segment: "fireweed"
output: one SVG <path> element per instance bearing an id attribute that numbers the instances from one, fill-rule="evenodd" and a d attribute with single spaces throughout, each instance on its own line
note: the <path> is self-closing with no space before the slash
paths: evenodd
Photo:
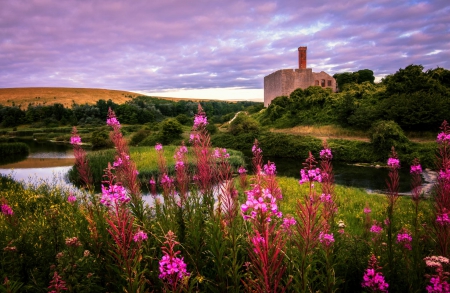
<path id="1" fill-rule="evenodd" d="M 91 192 L 93 192 L 93 180 L 91 172 L 88 161 L 86 157 L 86 153 L 81 146 L 81 139 L 77 132 L 77 128 L 73 127 L 72 135 L 70 142 L 73 146 L 74 155 L 75 159 L 75 166 L 78 172 L 81 182 L 81 186 L 85 188 Z"/>
<path id="2" fill-rule="evenodd" d="M 334 178 L 333 169 L 331 161 L 333 157 L 332 152 L 325 140 L 323 143 L 324 150 L 323 148 L 320 152 L 320 159 L 321 157 L 320 165 L 322 181 L 322 193 L 321 200 L 323 203 L 323 216 L 327 226 L 324 230 L 330 230 L 334 222 L 334 218 L 337 211 L 337 207 L 336 196 L 334 190 Z"/>
<path id="3" fill-rule="evenodd" d="M 178 255 L 182 252 L 178 251 L 175 251 L 175 246 L 181 244 L 175 240 L 176 236 L 172 231 L 169 231 L 165 237 L 166 240 L 161 248 L 163 255 L 162 259 L 159 262 L 159 278 L 163 281 L 164 287 L 164 292 L 180 292 L 184 291 L 187 286 L 188 279 L 190 274 L 187 270 L 187 266 L 184 261 L 183 257 L 179 258 Z"/>
<path id="4" fill-rule="evenodd" d="M 449 265 L 449 259 L 445 257 L 441 256 L 431 256 L 429 257 L 425 257 L 424 259 L 426 266 L 435 271 L 431 274 L 426 274 L 425 276 L 429 281 L 430 285 L 426 286 L 427 293 L 437 293 L 450 292 L 450 284 L 448 283 L 448 279 L 450 274 L 447 270 Z"/>
<path id="5" fill-rule="evenodd" d="M 450 210 L 450 160 L 450 128 L 446 120 L 444 121 L 440 127 L 441 131 L 437 137 L 438 149 L 436 170 L 439 170 L 439 174 L 436 186 L 435 204 L 434 209 L 436 220 L 434 225 L 438 246 L 439 252 L 442 256 L 449 257 L 450 233 L 450 220 L 448 220 L 448 214 Z"/>
<path id="6" fill-rule="evenodd" d="M 129 192 L 131 201 L 131 208 L 140 221 L 142 221 L 143 213 L 143 209 L 142 198 L 140 190 L 140 184 L 138 178 L 138 173 L 135 162 L 129 158 L 130 157 L 128 145 L 120 130 L 121 126 L 113 110 L 108 109 L 107 124 L 113 129 L 110 133 L 110 138 L 114 145 L 116 150 L 116 159 L 113 166 L 116 168 L 116 175 L 118 179 Z"/>
<path id="7" fill-rule="evenodd" d="M 251 189 L 246 191 L 247 199 L 245 203 L 241 205 L 241 209 L 244 219 L 250 223 L 250 230 L 248 233 L 248 240 L 249 244 L 248 253 L 251 263 L 248 268 L 252 273 L 253 277 L 248 277 L 245 283 L 246 288 L 252 292 L 285 292 L 289 285 L 291 280 L 289 280 L 287 284 L 283 284 L 282 279 L 287 267 L 284 261 L 285 255 L 283 251 L 287 239 L 284 235 L 278 219 L 282 217 L 282 213 L 278 209 L 277 200 L 282 199 L 281 192 L 275 180 L 275 172 L 276 168 L 274 164 L 269 162 L 262 173 L 262 151 L 258 146 L 256 140 L 252 150 L 254 155 L 253 160 L 254 170 L 258 171 L 255 175 L 254 182 L 251 186 Z"/>
<path id="8" fill-rule="evenodd" d="M 300 172 L 301 180 L 300 178 L 299 184 L 309 183 L 309 193 L 304 195 L 304 203 L 297 199 L 296 213 L 298 220 L 296 226 L 297 238 L 295 242 L 299 253 L 300 262 L 299 266 L 300 274 L 300 285 L 301 292 L 307 292 L 310 286 L 309 267 L 313 261 L 314 251 L 319 242 L 319 235 L 323 232 L 326 227 L 326 223 L 321 214 L 321 202 L 320 197 L 314 188 L 314 182 L 322 182 L 322 177 L 321 170 L 316 167 L 316 162 L 310 151 L 309 156 L 303 164 L 304 168 Z"/>
<path id="9" fill-rule="evenodd" d="M 135 219 L 127 204 L 131 201 L 126 190 L 121 184 L 116 182 L 117 176 L 113 173 L 114 169 L 109 163 L 105 176 L 107 180 L 103 181 L 101 203 L 108 208 L 108 217 L 105 219 L 109 226 L 107 230 L 113 239 L 113 243 L 109 243 L 111 249 L 110 252 L 122 272 L 122 277 L 126 284 L 127 292 L 133 292 L 142 291 L 147 281 L 144 276 L 144 271 L 140 267 L 140 261 L 142 258 L 141 242 L 147 239 L 147 234 L 140 230 L 136 231 L 134 223 Z"/>
<path id="10" fill-rule="evenodd" d="M 369 260 L 369 264 L 367 268 L 363 277 L 362 287 L 367 289 L 371 292 L 384 292 L 388 293 L 388 287 L 390 286 L 386 282 L 382 273 L 380 272 L 381 268 L 378 264 L 376 256 L 372 254 Z"/>

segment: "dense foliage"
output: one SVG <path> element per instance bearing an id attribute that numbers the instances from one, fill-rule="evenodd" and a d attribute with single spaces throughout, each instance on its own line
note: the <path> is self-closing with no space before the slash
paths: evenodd
<path id="1" fill-rule="evenodd" d="M 340 93 L 333 93 L 320 87 L 311 87 L 304 90 L 298 89 L 291 93 L 289 97 L 284 96 L 275 98 L 265 112 L 258 116 L 259 121 L 264 125 L 269 125 L 280 128 L 291 127 L 297 125 L 320 124 L 337 124 L 358 129 L 368 129 L 376 122 L 381 120 L 394 121 L 404 130 L 411 130 L 420 131 L 430 129 L 437 129 L 443 120 L 450 120 L 450 114 L 447 110 L 450 106 L 450 71 L 443 68 L 432 69 L 425 71 L 422 65 L 410 65 L 394 74 L 386 76 L 380 83 L 374 84 L 372 79 L 362 82 L 360 78 L 356 80 L 356 75 L 361 77 L 365 71 L 351 74 L 341 74 L 337 76 L 338 80 L 349 76 L 353 76 L 344 86 L 340 86 Z M 365 75 L 370 76 L 370 72 Z"/>
<path id="2" fill-rule="evenodd" d="M 7 106 L 0 105 L 0 125 L 4 127 L 12 127 L 24 124 L 29 124 L 33 127 L 54 127 L 60 125 L 102 125 L 106 118 L 109 107 L 116 112 L 118 118 L 125 124 L 144 124 L 150 122 L 158 122 L 163 120 L 168 117 L 177 117 L 180 123 L 187 123 L 186 117 L 192 119 L 200 103 L 213 122 L 219 123 L 231 118 L 229 115 L 244 110 L 254 113 L 263 108 L 263 103 L 242 101 L 238 102 L 212 101 L 205 101 L 195 102 L 187 100 L 174 101 L 146 96 L 138 96 L 129 101 L 124 104 L 119 105 L 110 100 L 106 101 L 101 99 L 92 105 L 85 104 L 81 105 L 74 103 L 69 109 L 58 103 L 51 105 L 29 104 L 25 110 L 21 105 Z"/>

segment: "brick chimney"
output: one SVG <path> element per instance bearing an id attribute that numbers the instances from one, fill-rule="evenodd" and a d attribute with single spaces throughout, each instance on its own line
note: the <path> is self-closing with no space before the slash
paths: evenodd
<path id="1" fill-rule="evenodd" d="M 307 59 L 307 48 L 306 46 L 304 47 L 299 47 L 298 49 L 299 55 L 298 53 L 299 69 L 306 69 Z"/>

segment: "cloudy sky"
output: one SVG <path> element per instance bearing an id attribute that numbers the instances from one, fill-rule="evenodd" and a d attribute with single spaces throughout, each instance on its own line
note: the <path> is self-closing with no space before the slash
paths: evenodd
<path id="1" fill-rule="evenodd" d="M 21 87 L 77 87 L 114 89 L 179 96 L 236 99 L 263 99 L 263 77 L 278 69 L 298 67 L 298 46 L 308 46 L 308 66 L 316 72 L 325 71 L 331 74 L 368 68 L 379 78 L 412 64 L 421 64 L 427 69 L 438 67 L 450 68 L 450 0 L 425 1 L 381 0 L 364 1 L 324 0 L 309 1 L 295 0 L 268 1 L 262 0 L 85 0 L 0 0 L 0 88 Z"/>

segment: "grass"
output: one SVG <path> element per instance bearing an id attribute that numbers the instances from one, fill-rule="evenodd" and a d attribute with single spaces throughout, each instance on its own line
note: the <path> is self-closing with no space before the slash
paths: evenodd
<path id="1" fill-rule="evenodd" d="M 336 223 L 340 220 L 345 222 L 347 232 L 353 235 L 362 235 L 364 216 L 363 210 L 367 202 L 372 210 L 371 215 L 372 219 L 382 223 L 386 216 L 385 212 L 387 205 L 386 195 L 380 194 L 369 194 L 363 189 L 336 185 L 335 191 L 337 195 L 338 206 L 338 211 L 336 219 Z M 309 185 L 298 185 L 298 180 L 288 177 L 277 177 L 278 182 L 283 192 L 283 200 L 280 204 L 283 214 L 294 214 L 297 200 L 303 201 L 303 196 L 309 192 Z M 400 219 L 400 226 L 411 229 L 410 224 L 414 214 L 413 203 L 409 196 L 401 196 L 398 200 L 395 211 L 397 219 Z M 420 203 L 419 222 L 432 222 L 430 218 L 432 214 L 432 200 L 424 200 Z M 321 184 L 316 184 L 316 192 L 320 193 Z"/>

